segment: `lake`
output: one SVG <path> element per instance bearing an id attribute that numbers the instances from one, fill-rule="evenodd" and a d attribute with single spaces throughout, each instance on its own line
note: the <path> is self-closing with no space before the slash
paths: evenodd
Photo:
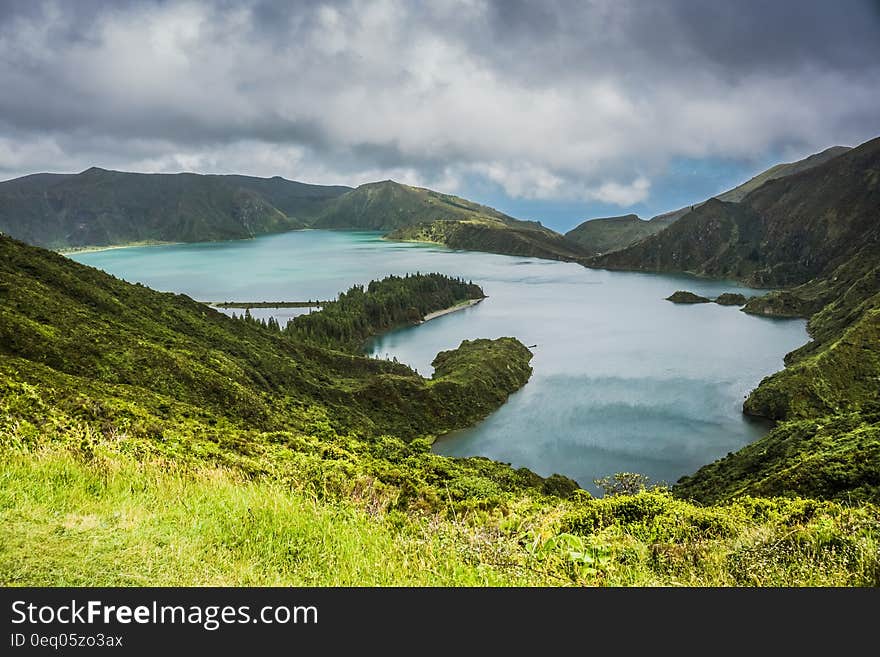
<path id="1" fill-rule="evenodd" d="M 501 409 L 475 427 L 440 438 L 433 449 L 449 456 L 485 456 L 542 474 L 563 473 L 593 491 L 592 480 L 618 472 L 638 472 L 668 483 L 762 436 L 769 427 L 741 415 L 742 399 L 767 375 L 782 368 L 784 354 L 807 341 L 804 321 L 751 317 L 734 308 L 712 304 L 678 305 L 663 300 L 678 288 L 712 297 L 724 291 L 758 294 L 731 283 L 680 276 L 589 270 L 573 263 L 449 250 L 440 246 L 389 242 L 376 233 L 298 231 L 249 240 L 117 249 L 72 255 L 73 259 L 159 290 L 180 292 L 202 301 L 296 301 L 334 298 L 341 290 L 391 274 L 438 272 L 470 279 L 482 286 L 489 298 L 471 308 L 381 336 L 368 345 L 370 354 L 401 360 L 428 377 L 437 351 L 454 348 L 466 338 L 513 336 L 532 346 L 534 375 Z M 252 311 L 258 317 L 274 312 L 281 320 L 309 309 Z"/>

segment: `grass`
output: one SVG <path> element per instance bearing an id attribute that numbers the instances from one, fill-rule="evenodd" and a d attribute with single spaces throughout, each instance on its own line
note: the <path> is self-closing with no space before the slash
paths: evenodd
<path id="1" fill-rule="evenodd" d="M 360 486 L 336 498 L 320 496 L 289 478 L 246 476 L 235 468 L 129 457 L 107 442 L 86 453 L 58 445 L 32 451 L 4 448 L 0 487 L 0 585 L 95 586 L 195 585 L 266 586 L 559 586 L 880 586 L 880 509 L 871 505 L 850 506 L 812 500 L 742 498 L 731 504 L 701 508 L 658 489 L 594 500 L 584 494 L 568 500 L 540 500 L 511 497 L 493 510 L 395 509 L 387 502 L 388 489 Z"/>
<path id="2" fill-rule="evenodd" d="M 187 471 L 167 462 L 140 464 L 121 458 L 105 458 L 86 463 L 66 452 L 50 451 L 6 460 L 1 475 L 2 537 L 0 555 L 0 582 L 4 585 L 82 586 L 295 585 L 340 586 L 529 584 L 537 578 L 468 563 L 455 551 L 462 546 L 448 540 L 449 525 L 439 534 L 431 530 L 430 522 L 406 519 L 404 531 L 394 527 L 390 517 L 376 517 L 350 503 L 328 503 L 274 482 L 251 482 L 227 469 L 209 468 Z"/>

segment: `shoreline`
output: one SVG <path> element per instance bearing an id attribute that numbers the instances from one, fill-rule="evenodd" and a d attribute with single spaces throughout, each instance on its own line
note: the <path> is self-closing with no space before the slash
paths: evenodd
<path id="1" fill-rule="evenodd" d="M 64 256 L 89 253 L 136 247 L 163 246 L 182 244 L 182 242 L 161 242 L 150 241 L 146 242 L 135 242 L 123 244 L 100 246 L 94 246 L 72 247 L 60 249 L 54 249 L 55 252 Z"/>
<path id="2" fill-rule="evenodd" d="M 448 314 L 469 308 L 483 301 L 487 297 L 483 297 L 478 299 L 471 299 L 448 308 L 430 313 L 427 314 L 419 323 L 421 324 Z"/>

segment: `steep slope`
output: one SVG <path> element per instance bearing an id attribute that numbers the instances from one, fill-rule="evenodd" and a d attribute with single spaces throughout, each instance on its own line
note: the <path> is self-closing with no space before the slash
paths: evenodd
<path id="1" fill-rule="evenodd" d="M 565 234 L 566 239 L 576 243 L 590 255 L 595 255 L 616 250 L 635 243 L 653 234 L 658 231 L 660 224 L 655 224 L 642 220 L 634 213 L 622 216 L 594 219 L 584 222 Z"/>
<path id="2" fill-rule="evenodd" d="M 233 320 L 181 295 L 159 293 L 0 236 L 0 459 L 4 463 L 0 493 L 0 576 L 1 585 L 492 585 L 878 585 L 880 528 L 877 507 L 802 500 L 748 499 L 710 507 L 692 505 L 658 489 L 594 500 L 563 476 L 546 477 L 483 458 L 452 459 L 431 453 L 427 440 L 442 428 L 461 426 L 493 408 L 528 379 L 530 352 L 513 338 L 469 341 L 435 358 L 435 376 L 427 381 L 403 366 L 303 342 L 252 321 Z M 337 305 L 341 319 L 383 317 L 394 305 L 396 288 L 414 289 L 406 278 L 381 282 L 354 295 L 365 303 Z M 440 286 L 457 298 L 477 294 L 475 289 L 434 277 L 413 277 L 414 288 Z M 440 293 L 432 303 L 449 303 Z"/>
<path id="3" fill-rule="evenodd" d="M 516 226 L 531 227 L 537 230 L 543 230 L 538 223 L 517 220 L 494 209 L 451 195 L 443 194 L 429 189 L 414 187 L 388 180 L 380 182 L 364 184 L 330 202 L 313 223 L 314 228 L 387 231 L 418 223 L 429 222 L 440 219 L 489 219 Z"/>
<path id="4" fill-rule="evenodd" d="M 880 139 L 875 139 L 815 167 L 783 178 L 771 180 L 749 194 L 739 203 L 729 203 L 713 199 L 690 212 L 664 231 L 623 250 L 593 258 L 590 264 L 600 267 L 657 271 L 686 271 L 709 276 L 737 278 L 751 285 L 768 287 L 800 284 L 831 270 L 853 256 L 862 245 L 873 243 L 880 238 L 878 211 L 880 207 Z"/>
<path id="5" fill-rule="evenodd" d="M 128 173 L 92 168 L 78 174 L 38 174 L 0 183 L 0 231 L 32 244 L 53 248 L 122 244 L 134 242 L 186 242 L 244 238 L 301 227 L 329 200 L 345 192 L 348 188 L 307 185 L 278 178 L 263 179 L 240 176 L 221 176 L 190 174 L 150 174 Z"/>
<path id="6" fill-rule="evenodd" d="M 804 159 L 795 162 L 778 164 L 752 178 L 746 182 L 734 188 L 716 196 L 720 200 L 730 202 L 739 202 L 751 192 L 770 180 L 787 177 L 813 168 L 849 151 L 851 147 L 839 146 L 834 146 L 812 155 Z"/>
<path id="7" fill-rule="evenodd" d="M 660 232 L 703 204 L 699 204 L 658 215 L 646 221 L 641 220 L 635 215 L 588 220 L 567 233 L 566 237 L 576 242 L 593 256 L 623 249 Z M 849 151 L 849 147 L 835 146 L 796 162 L 779 164 L 757 175 L 746 182 L 713 198 L 727 202 L 739 202 L 749 193 L 770 180 L 790 176 L 813 168 Z"/>
<path id="8" fill-rule="evenodd" d="M 489 219 L 468 219 L 464 220 L 439 220 L 407 226 L 389 233 L 385 238 L 395 240 L 437 243 L 456 249 L 469 250 L 509 255 L 571 261 L 580 261 L 587 255 L 580 251 L 578 245 L 547 229 L 535 229 L 531 227 L 522 227 L 522 224 L 513 225 Z"/>
<path id="9" fill-rule="evenodd" d="M 1 236 L 0 247 L 0 369 L 4 378 L 41 386 L 61 403 L 93 409 L 101 416 L 124 400 L 141 408 L 137 413 L 162 416 L 170 405 L 189 408 L 183 417 L 221 417 L 234 424 L 267 430 L 302 426 L 305 408 L 322 409 L 337 428 L 368 434 L 389 433 L 407 440 L 463 427 L 488 413 L 528 379 L 530 352 L 513 339 L 463 344 L 466 354 L 482 363 L 485 370 L 478 381 L 453 373 L 427 381 L 404 365 L 374 360 L 306 343 L 272 329 L 228 317 L 182 295 L 164 294 L 129 284 L 63 257 Z M 475 293 L 467 285 L 441 278 L 431 282 L 432 288 L 448 285 L 449 295 L 438 294 L 439 302 L 465 300 Z M 416 286 L 420 279 L 403 282 L 402 288 Z M 367 299 L 381 308 L 380 298 Z M 92 396 L 93 402 L 76 401 Z"/>
<path id="10" fill-rule="evenodd" d="M 785 356 L 786 369 L 765 378 L 744 402 L 745 413 L 783 422 L 757 442 L 684 478 L 676 487 L 676 494 L 709 502 L 741 495 L 795 495 L 846 500 L 880 500 L 880 242 L 864 244 L 851 258 L 827 274 L 791 289 L 748 300 L 744 311 L 772 315 L 812 315 L 807 327 L 813 341 Z"/>

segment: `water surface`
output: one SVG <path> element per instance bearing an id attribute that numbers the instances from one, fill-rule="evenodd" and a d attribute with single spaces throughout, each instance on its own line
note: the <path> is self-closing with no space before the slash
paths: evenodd
<path id="1" fill-rule="evenodd" d="M 760 437 L 768 428 L 741 415 L 742 400 L 761 378 L 781 368 L 784 354 L 807 341 L 803 320 L 777 320 L 746 315 L 736 308 L 705 304 L 689 306 L 672 304 L 663 298 L 680 288 L 711 297 L 726 291 L 756 294 L 730 283 L 679 276 L 589 270 L 570 263 L 451 250 L 436 246 L 387 242 L 376 233 L 299 231 L 241 241 L 119 249 L 71 256 L 130 281 L 208 301 L 256 301 L 329 299 L 351 286 L 391 274 L 437 272 L 464 277 L 481 285 L 489 298 L 474 307 L 382 336 L 369 345 L 369 353 L 406 362 L 428 377 L 436 352 L 456 347 L 465 338 L 513 336 L 532 346 L 534 373 L 529 383 L 488 419 L 474 427 L 439 439 L 434 450 L 452 456 L 481 455 L 531 469 L 545 476 L 559 471 L 589 488 L 595 478 L 622 471 L 642 472 L 656 481 L 673 482 L 701 466 Z M 283 309 L 282 313 L 299 313 L 308 309 Z"/>

